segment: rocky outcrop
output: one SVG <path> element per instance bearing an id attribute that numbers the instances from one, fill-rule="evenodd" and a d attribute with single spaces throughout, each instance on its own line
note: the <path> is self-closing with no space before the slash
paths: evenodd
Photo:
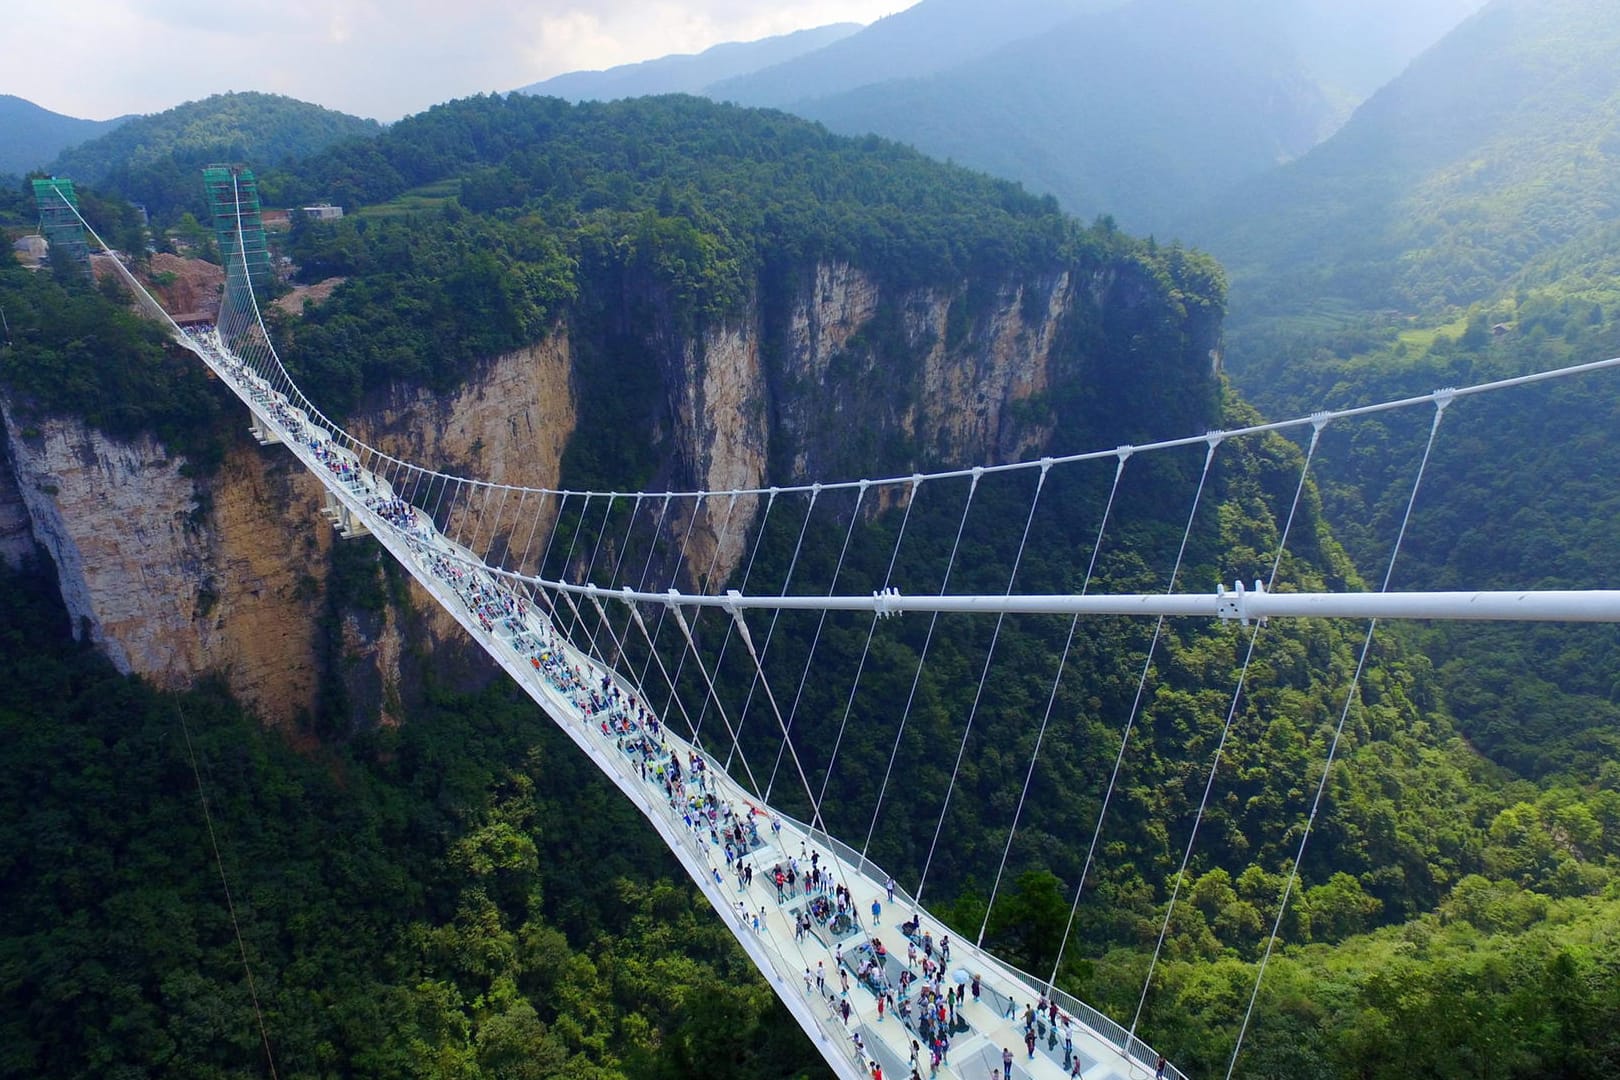
<path id="1" fill-rule="evenodd" d="M 200 483 L 152 437 L 117 441 L 73 418 L 30 418 L 24 426 L 9 402 L 3 410 L 9 453 L 33 537 L 52 558 L 75 632 L 96 642 L 121 671 L 147 676 L 161 685 L 184 685 L 202 671 L 222 672 L 238 695 L 272 721 L 284 721 L 313 704 L 316 685 L 314 646 L 324 548 L 331 542 L 318 514 L 319 499 L 312 480 L 245 445 L 234 448 L 215 474 Z"/>
<path id="2" fill-rule="evenodd" d="M 942 463 L 990 463 L 1047 453 L 1062 417 L 1054 400 L 1084 398 L 1086 381 L 1103 362 L 1088 351 L 1106 315 L 1130 333 L 1133 317 L 1150 325 L 1149 331 L 1129 335 L 1136 349 L 1174 354 L 1156 361 L 1174 367 L 1190 343 L 1196 381 L 1213 377 L 1205 361 L 1219 327 L 1210 328 L 1207 342 L 1195 343 L 1164 335 L 1163 298 L 1148 277 L 1115 267 L 1055 269 L 1019 280 L 885 291 L 875 278 L 846 262 L 817 265 L 787 298 L 758 298 L 741 314 L 683 338 L 666 326 L 650 328 L 643 338 L 648 351 L 659 356 L 673 429 L 670 486 L 720 491 L 789 483 L 901 474 Z M 718 588 L 738 568 L 760 501 L 711 498 L 701 507 L 689 547 L 690 568 L 715 567 L 707 587 Z M 1112 361 L 1129 372 L 1138 362 L 1128 348 Z M 685 507 L 676 522 L 683 527 L 691 512 Z"/>

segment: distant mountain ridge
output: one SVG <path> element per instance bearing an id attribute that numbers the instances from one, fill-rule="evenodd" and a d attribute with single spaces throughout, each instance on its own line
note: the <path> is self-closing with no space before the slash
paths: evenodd
<path id="1" fill-rule="evenodd" d="M 696 54 L 678 54 L 596 71 L 569 72 L 519 88 L 516 92 L 565 98 L 572 101 L 602 100 L 680 92 L 702 94 L 714 83 L 751 73 L 826 47 L 863 29 L 861 24 L 847 21 L 747 42 L 722 43 Z"/>
<path id="2" fill-rule="evenodd" d="M 1335 120 L 1335 109 L 1289 48 L 1283 34 L 1265 18 L 1188 8 L 1183 0 L 1140 0 L 1132 4 L 1082 15 L 931 76 L 868 86 L 793 107 L 839 133 L 877 132 L 963 164 L 1020 181 L 1033 190 L 1052 192 L 1066 208 L 1085 217 L 1109 213 L 1131 230 L 1162 230 L 1175 206 L 1204 199 L 1313 147 Z"/>
<path id="3" fill-rule="evenodd" d="M 1620 11 L 1605 0 L 1494 0 L 1366 102 L 1340 131 L 1300 160 L 1185 216 L 1185 233 L 1226 261 L 1243 307 L 1262 312 L 1295 311 L 1307 302 L 1340 304 L 1359 309 L 1439 310 L 1483 299 L 1502 287 L 1528 260 L 1617 217 L 1620 200 Z"/>
<path id="4" fill-rule="evenodd" d="M 708 87 L 709 96 L 748 105 L 794 108 L 796 104 L 874 84 L 929 75 L 973 59 L 1018 40 L 1037 35 L 1076 16 L 1119 8 L 1126 0 L 1012 0 L 991 6 L 976 0 L 922 0 L 911 7 L 878 20 L 860 32 L 812 54 Z"/>
<path id="5" fill-rule="evenodd" d="M 545 93 L 590 87 L 590 96 L 682 91 L 754 106 L 779 107 L 819 121 L 840 134 L 875 133 L 1053 195 L 1070 211 L 1085 216 L 1107 213 L 1132 230 L 1165 230 L 1226 189 L 1302 155 L 1337 128 L 1356 105 L 1480 5 L 1484 0 L 1369 0 L 1348 6 L 1340 0 L 1252 0 L 1236 7 L 1199 0 L 1015 0 L 993 7 L 971 0 L 925 0 L 822 47 L 699 87 L 688 77 L 679 57 L 547 81 Z"/>
<path id="6" fill-rule="evenodd" d="M 9 173 L 21 174 L 43 167 L 67 149 L 110 132 L 131 119 L 133 114 L 101 121 L 76 118 L 54 112 L 15 95 L 0 94 L 0 174 Z"/>

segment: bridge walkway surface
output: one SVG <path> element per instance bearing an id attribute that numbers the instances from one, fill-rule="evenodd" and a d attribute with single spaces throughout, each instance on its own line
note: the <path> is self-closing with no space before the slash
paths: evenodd
<path id="1" fill-rule="evenodd" d="M 531 697 L 651 823 L 839 1077 L 871 1079 L 874 1065 L 896 1080 L 912 1075 L 912 1041 L 918 1042 L 917 1076 L 987 1080 L 1011 1053 L 1010 1080 L 1143 1080 L 1154 1075 L 1157 1054 L 1116 1023 L 1059 990 L 1036 1020 L 1032 1008 L 1044 999 L 1045 984 L 959 939 L 897 888 L 890 899 L 888 874 L 837 840 L 758 801 L 704 751 L 670 732 L 618 673 L 559 634 L 549 613 L 465 548 L 439 532 L 427 516 L 397 496 L 386 479 L 364 468 L 355 454 L 224 346 L 212 330 L 191 329 L 176 338 L 219 375 L 253 413 L 252 431 L 262 445 L 284 444 L 326 486 L 333 523 L 346 535 L 373 534 Z M 928 1034 L 945 1031 L 943 1060 L 933 1063 Z M 794 884 L 778 891 L 774 872 L 793 870 Z M 862 980 L 862 962 L 871 963 L 882 977 Z M 806 888 L 806 875 L 820 871 L 820 884 Z M 874 899 L 883 905 L 877 920 L 870 918 Z M 848 898 L 841 916 L 837 908 L 840 889 Z M 1028 1030 L 1036 1032 L 1033 1053 L 1025 1040 Z M 1163 1075 L 1180 1080 L 1173 1066 Z"/>

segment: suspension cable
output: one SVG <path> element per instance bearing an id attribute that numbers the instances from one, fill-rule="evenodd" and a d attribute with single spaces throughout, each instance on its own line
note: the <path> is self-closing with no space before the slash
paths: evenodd
<path id="1" fill-rule="evenodd" d="M 819 614 L 814 634 L 802 668 L 797 690 L 787 715 L 787 730 L 790 736 L 798 714 L 798 710 L 825 624 L 828 613 L 824 608 Z M 868 489 L 864 485 L 858 489 L 846 532 L 828 589 L 828 596 L 836 595 L 838 583 L 860 514 L 862 502 Z M 779 747 L 765 795 L 767 801 L 783 756 L 784 745 Z"/>
<path id="2" fill-rule="evenodd" d="M 846 701 L 844 710 L 824 775 L 819 797 L 824 802 L 860 682 L 871 647 L 879 617 L 875 612 L 869 623 L 866 637 Z M 916 496 L 915 486 L 909 498 L 897 533 L 883 581 L 885 589 L 890 585 Z"/>
<path id="3" fill-rule="evenodd" d="M 691 541 L 698 517 L 708 496 L 700 495 L 694 500 L 671 573 L 669 587 L 673 589 L 683 567 L 689 567 L 689 557 Z M 675 695 L 683 674 L 687 655 L 685 650 L 681 650 L 675 665 L 674 680 L 670 687 L 671 697 Z M 654 629 L 654 638 L 658 637 L 670 608 L 666 603 L 660 610 Z M 698 737 L 697 723 L 689 719 L 690 731 L 694 742 Z M 671 703 L 666 701 L 663 711 L 668 712 Z"/>
<path id="4" fill-rule="evenodd" d="M 781 614 L 780 608 L 773 612 L 758 659 L 750 686 L 739 714 L 737 726 L 739 734 L 745 724 L 758 687 L 764 678 L 763 659 L 768 655 Z M 787 571 L 783 579 L 780 595 L 785 597 L 793 579 L 803 547 L 808 527 L 821 493 L 820 487 L 812 487 L 810 497 L 799 531 Z"/>
<path id="5" fill-rule="evenodd" d="M 746 591 L 760 546 L 768 526 L 769 516 L 775 501 L 774 492 L 767 501 L 756 530 L 754 541 L 751 546 L 740 584 L 741 590 Z M 735 622 L 728 622 L 716 660 L 716 670 L 723 665 L 731 642 L 735 633 Z M 729 750 L 724 768 L 729 770 L 731 755 Z M 743 718 L 739 716 L 737 728 L 740 733 Z M 705 701 L 705 711 L 708 705 Z"/>
<path id="6" fill-rule="evenodd" d="M 194 776 L 211 848 L 220 878 L 228 912 L 236 941 L 270 1074 L 273 1080 L 277 1077 L 277 1070 L 259 997 L 223 862 L 194 748 L 183 712 L 176 701 L 175 710 L 182 730 L 188 757 Z"/>
<path id="7" fill-rule="evenodd" d="M 1130 738 L 1141 709 L 1147 680 L 1152 667 L 1154 653 L 1163 631 L 1164 617 L 1160 616 L 1155 621 L 1131 707 L 1123 728 L 1120 745 L 1099 810 L 1098 817 L 1077 884 L 1071 909 L 1052 974 L 1048 981 L 1049 990 L 1055 984 L 1058 971 L 1080 904 L 1089 872 L 1094 863 L 1101 832 L 1122 769 Z M 1199 480 L 1165 591 L 1167 595 L 1173 593 L 1208 479 L 1215 452 L 1221 440 L 1220 433 L 1211 433 L 1207 438 L 1208 444 Z M 1124 467 L 1127 454 L 1121 457 L 1119 468 Z"/>
<path id="8" fill-rule="evenodd" d="M 734 513 L 738 497 L 733 494 L 728 497 L 726 511 L 720 530 L 715 535 L 715 541 L 707 569 L 702 579 L 698 584 L 699 591 L 713 588 L 713 582 L 721 551 L 729 536 L 730 523 Z M 710 699 L 706 697 L 697 722 L 697 728 L 700 732 L 709 711 Z M 699 608 L 694 611 L 692 622 L 694 627 L 705 609 Z M 719 672 L 719 660 L 716 659 L 715 671 Z M 728 750 L 728 762 L 731 757 Z"/>
<path id="9" fill-rule="evenodd" d="M 1244 656 L 1211 763 L 1204 790 L 1191 828 L 1181 864 L 1173 880 L 1172 890 L 1130 1031 L 1134 1035 L 1151 988 L 1152 977 L 1182 888 L 1200 827 L 1217 778 L 1225 747 L 1236 719 L 1264 623 L 1259 619 L 1251 626 Z M 1267 585 L 1268 590 L 1274 588 L 1296 512 L 1304 491 L 1309 469 L 1319 442 L 1321 432 L 1327 421 L 1313 428 L 1310 444 L 1284 528 L 1279 538 Z"/>

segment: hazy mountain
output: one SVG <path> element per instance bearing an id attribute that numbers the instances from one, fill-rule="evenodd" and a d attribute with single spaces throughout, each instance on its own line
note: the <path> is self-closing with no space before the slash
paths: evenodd
<path id="1" fill-rule="evenodd" d="M 1067 208 L 1084 216 L 1107 212 L 1132 229 L 1161 229 L 1191 205 L 1300 155 L 1333 131 L 1367 93 L 1395 74 L 1483 0 L 1373 0 L 1350 7 L 1337 0 L 1259 0 L 1236 6 L 1197 0 L 1021 0 L 1009 10 L 951 0 L 927 0 L 827 48 L 759 73 L 710 87 L 710 94 L 750 103 L 781 105 L 844 133 L 875 132 L 1056 195 Z"/>
<path id="2" fill-rule="evenodd" d="M 0 173 L 22 173 L 43 167 L 64 150 L 107 133 L 128 121 L 131 117 L 125 116 L 103 121 L 80 119 L 53 112 L 19 97 L 0 94 Z"/>
<path id="3" fill-rule="evenodd" d="M 784 106 L 882 81 L 930 74 L 1017 40 L 1040 33 L 1078 14 L 1118 7 L 1124 0 L 1013 0 L 988 6 L 979 0 L 923 0 L 912 7 L 874 22 L 862 31 L 825 48 L 768 69 L 710 86 L 707 92 L 717 98 L 752 105 Z"/>
<path id="4" fill-rule="evenodd" d="M 608 100 L 673 92 L 702 93 L 710 84 L 754 72 L 830 45 L 863 29 L 859 23 L 839 23 L 753 41 L 720 44 L 697 54 L 679 54 L 598 71 L 574 71 L 519 88 L 517 92 L 560 97 L 571 100 Z"/>
<path id="5" fill-rule="evenodd" d="M 1471 302 L 1495 291 L 1532 257 L 1613 218 L 1620 203 L 1620 10 L 1607 0 L 1493 0 L 1361 107 L 1337 134 L 1299 161 L 1247 184 L 1215 205 L 1187 217 L 1186 233 L 1222 257 L 1234 273 L 1234 304 L 1252 313 L 1328 305 L 1419 310 Z"/>
<path id="6" fill-rule="evenodd" d="M 1335 119 L 1333 106 L 1299 63 L 1279 28 L 1262 13 L 1229 14 L 1175 0 L 1140 0 L 1120 9 L 1082 15 L 985 56 L 925 78 L 891 81 L 795 106 L 795 110 L 846 134 L 872 131 L 910 143 L 932 154 L 1020 181 L 1034 190 L 1054 193 L 1067 208 L 1084 216 L 1109 212 L 1130 229 L 1159 229 L 1188 201 L 1205 201 L 1232 184 L 1296 156 L 1313 146 Z"/>
<path id="7" fill-rule="evenodd" d="M 1416 57 L 1483 6 L 1485 0 L 1355 0 L 1269 0 L 1272 11 L 1310 72 L 1330 95 L 1353 107 L 1396 76 Z"/>

